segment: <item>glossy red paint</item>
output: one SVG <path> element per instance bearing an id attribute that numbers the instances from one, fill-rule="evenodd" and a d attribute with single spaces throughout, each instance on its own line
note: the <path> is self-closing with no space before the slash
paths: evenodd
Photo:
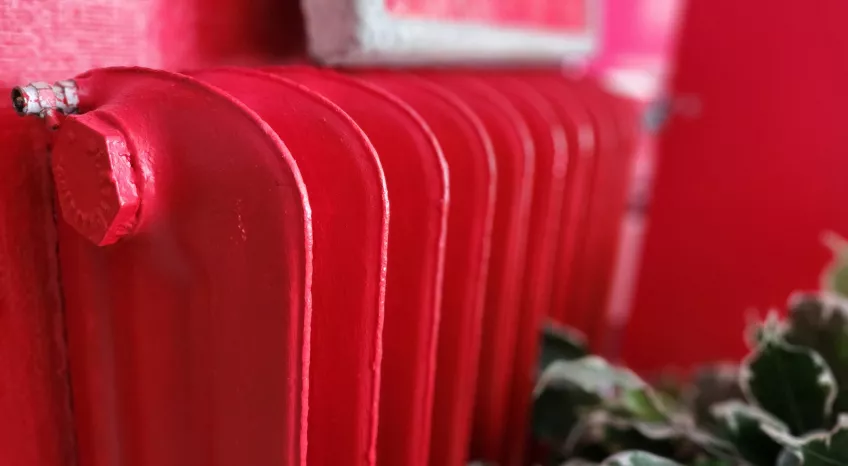
<path id="1" fill-rule="evenodd" d="M 60 247 L 80 459 L 88 464 L 184 464 L 198 459 L 212 465 L 244 460 L 285 464 L 391 464 L 459 466 L 468 460 L 469 426 L 475 405 L 471 456 L 515 466 L 524 462 L 523 430 L 511 426 L 526 425 L 536 357 L 537 331 L 548 309 L 553 277 L 570 279 L 564 316 L 598 337 L 614 258 L 635 136 L 633 106 L 602 93 L 592 82 L 572 82 L 543 74 L 491 73 L 485 79 L 449 72 L 409 74 L 371 71 L 348 76 L 300 66 L 273 70 L 221 69 L 193 73 L 203 82 L 172 74 L 139 69 L 96 70 L 80 77 L 82 115 L 69 117 L 56 136 L 53 165 L 60 211 Z M 389 197 L 396 209 L 389 238 Z"/>
<path id="2" fill-rule="evenodd" d="M 595 118 L 596 130 L 598 134 L 598 155 L 590 193 L 589 213 L 585 232 L 578 249 L 573 282 L 568 284 L 569 298 L 564 317 L 565 322 L 583 331 L 588 335 L 591 345 L 596 352 L 605 351 L 603 338 L 606 309 L 623 217 L 627 205 L 635 150 L 634 129 L 639 122 L 629 104 L 602 91 L 593 81 L 581 81 L 574 84 Z"/>
<path id="3" fill-rule="evenodd" d="M 572 258 L 572 271 L 568 276 L 569 280 L 555 296 L 554 304 L 563 307 L 552 308 L 552 317 L 562 323 L 576 328 L 586 333 L 590 340 L 594 319 L 599 318 L 600 310 L 591 310 L 587 308 L 592 292 L 588 279 L 596 265 L 597 243 L 591 236 L 603 228 L 601 207 L 594 195 L 599 194 L 603 195 L 603 167 L 608 165 L 615 159 L 619 142 L 616 126 L 610 109 L 601 96 L 592 91 L 589 84 L 579 81 L 570 80 L 565 83 L 572 90 L 586 108 L 589 114 L 596 140 L 594 165 L 591 170 L 585 214 L 578 229 L 574 254 Z M 564 306 L 556 299 L 561 296 L 565 301 Z"/>
<path id="4" fill-rule="evenodd" d="M 133 231 L 112 246 L 98 247 L 62 220 L 59 224 L 59 253 L 66 318 L 79 463 L 89 465 L 160 465 L 305 464 L 309 324 L 311 309 L 312 227 L 306 189 L 292 157 L 277 135 L 249 109 L 220 91 L 185 76 L 135 68 L 93 70 L 78 77 L 82 116 L 68 118 L 76 122 L 58 130 L 56 154 L 87 153 L 90 148 L 82 138 L 71 138 L 66 132 L 93 122 L 107 121 L 125 142 L 141 204 Z M 109 170 L 109 166 L 80 165 L 78 170 Z M 110 177 L 128 176 L 115 170 Z M 92 180 L 90 173 L 79 180 Z"/>
<path id="5" fill-rule="evenodd" d="M 374 465 L 376 460 L 375 445 L 377 430 L 384 301 L 385 297 L 389 211 L 386 184 L 377 154 L 364 133 L 346 113 L 326 99 L 295 82 L 262 72 L 242 69 L 199 71 L 195 76 L 228 92 L 256 111 L 288 146 L 302 173 L 310 196 L 315 234 L 310 395 L 322 402 L 311 405 L 309 413 L 309 465 Z"/>
<path id="6" fill-rule="evenodd" d="M 52 156 L 52 167 L 58 200 L 64 220 L 81 234 L 98 246 L 112 244 L 131 231 L 136 223 L 141 202 L 134 177 L 128 145 L 118 124 L 114 123 L 110 117 L 95 112 L 68 119 L 63 126 L 63 130 L 56 139 L 56 148 Z"/>
<path id="7" fill-rule="evenodd" d="M 53 214 L 53 193 L 48 156 L 49 137 L 42 120 L 17 117 L 10 100 L 0 100 L 0 171 L 4 180 L 0 185 L 0 319 L 0 354 L 4 355 L 0 364 L 0 410 L 3 414 L 0 423 L 0 448 L 5 463 L 41 466 L 74 464 L 75 456 L 66 349 L 56 253 L 57 237 Z M 0 88 L 0 95 L 10 95 L 11 89 Z"/>
<path id="8" fill-rule="evenodd" d="M 568 119 L 574 123 L 567 132 L 571 149 L 579 147 L 578 153 L 570 157 L 567 172 L 565 202 L 559 235 L 554 272 L 554 285 L 552 291 L 549 312 L 550 317 L 563 322 L 567 320 L 568 304 L 570 289 L 574 281 L 573 274 L 577 272 L 577 259 L 582 238 L 585 238 L 585 231 L 589 214 L 590 191 L 600 144 L 597 124 L 588 107 L 572 84 L 562 77 L 538 78 L 537 85 L 552 101 L 556 102 L 555 108 L 566 113 Z"/>
<path id="9" fill-rule="evenodd" d="M 302 53 L 304 48 L 302 19 L 298 2 L 264 0 L 247 4 L 233 0 L 174 2 L 159 0 L 71 0 L 60 2 L 37 2 L 0 0 L 0 163 L 0 246 L 0 326 L 3 330 L 0 345 L 0 414 L 0 450 L 3 464 L 35 466 L 73 465 L 75 458 L 68 386 L 68 375 L 58 278 L 57 243 L 50 164 L 45 146 L 50 142 L 42 120 L 17 117 L 9 104 L 10 87 L 33 80 L 50 81 L 67 78 L 93 68 L 120 64 L 172 68 L 233 61 L 255 61 Z"/>
<path id="10" fill-rule="evenodd" d="M 449 212 L 444 280 L 444 294 L 440 324 L 429 460 L 430 466 L 462 466 L 468 462 L 468 444 L 470 437 L 487 271 L 490 252 L 496 190 L 496 167 L 492 143 L 479 118 L 454 94 L 440 87 L 409 74 L 372 72 L 359 76 L 389 91 L 410 105 L 426 122 L 438 139 L 449 168 L 451 204 Z"/>
<path id="11" fill-rule="evenodd" d="M 448 73 L 429 74 L 425 76 L 452 91 L 477 113 L 492 140 L 497 164 L 498 182 L 491 254 L 482 332 L 481 353 L 475 403 L 475 413 L 471 446 L 472 458 L 497 461 L 501 453 L 505 441 L 508 403 L 522 280 L 525 269 L 526 248 L 535 169 L 535 151 L 532 135 L 524 117 L 502 93 L 483 79 Z"/>
<path id="12" fill-rule="evenodd" d="M 516 348 L 514 377 L 510 401 L 512 408 L 509 426 L 514 429 L 509 436 L 511 441 L 506 461 L 512 464 L 524 464 L 525 459 L 521 441 L 527 435 L 526 429 L 518 427 L 528 425 L 538 360 L 538 330 L 554 304 L 553 298 L 558 295 L 572 270 L 570 258 L 573 254 L 575 236 L 580 226 L 580 219 L 586 211 L 588 176 L 592 167 L 595 142 L 588 114 L 561 77 L 557 76 L 552 72 L 544 73 L 522 74 L 521 78 L 541 93 L 551 104 L 562 126 L 567 143 L 568 157 L 563 189 L 561 211 L 551 251 L 553 263 L 551 283 L 548 302 L 543 305 L 542 316 L 535 316 L 535 327 L 527 325 L 520 334 Z"/>
<path id="13" fill-rule="evenodd" d="M 448 170 L 440 145 L 427 124 L 413 109 L 393 95 L 364 81 L 330 71 L 299 67 L 280 67 L 268 71 L 298 82 L 331 100 L 355 120 L 375 147 L 384 171 L 392 209 L 389 244 L 380 405 L 380 421 L 377 444 L 377 463 L 389 465 L 426 466 L 428 457 L 435 377 L 436 347 L 441 310 L 447 219 L 449 209 Z"/>
<path id="14" fill-rule="evenodd" d="M 548 99 L 530 83 L 514 76 L 490 76 L 488 80 L 510 99 L 528 124 L 535 148 L 535 163 L 526 268 L 522 278 L 520 303 L 517 317 L 514 323 L 514 347 L 506 349 L 512 353 L 512 360 L 506 362 L 512 369 L 508 377 L 511 383 L 510 392 L 505 402 L 509 409 L 506 434 L 500 456 L 499 464 L 520 466 L 524 463 L 526 427 L 529 420 L 529 402 L 532 398 L 532 384 L 536 377 L 536 349 L 539 339 L 539 330 L 542 326 L 549 307 L 557 233 L 560 228 L 568 157 L 568 147 L 564 123 Z M 516 391 L 520 384 L 523 393 L 519 396 Z"/>

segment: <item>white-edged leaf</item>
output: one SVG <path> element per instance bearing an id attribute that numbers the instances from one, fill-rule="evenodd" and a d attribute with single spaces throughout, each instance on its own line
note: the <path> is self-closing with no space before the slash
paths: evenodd
<path id="1" fill-rule="evenodd" d="M 560 383 L 570 384 L 578 387 L 589 393 L 593 393 L 603 396 L 611 396 L 617 388 L 623 390 L 640 389 L 646 386 L 645 382 L 634 373 L 626 369 L 621 369 L 611 365 L 601 357 L 595 356 L 588 356 L 579 359 L 568 361 L 556 361 L 548 366 L 539 378 L 534 392 L 537 397 L 546 387 Z"/>
<path id="2" fill-rule="evenodd" d="M 759 424 L 764 433 L 784 447 L 792 450 L 796 450 L 803 444 L 803 440 L 792 435 L 786 428 L 769 424 Z M 820 433 L 814 433 L 810 435 L 820 435 Z"/>
<path id="3" fill-rule="evenodd" d="M 639 451 L 625 451 L 614 455 L 604 461 L 600 466 L 680 466 L 679 464 L 671 460 L 645 452 Z"/>
<path id="4" fill-rule="evenodd" d="M 799 452 L 788 448 L 784 448 L 779 455 L 775 464 L 775 466 L 803 466 L 803 459 Z"/>
<path id="5" fill-rule="evenodd" d="M 848 412 L 848 299 L 829 293 L 797 292 L 790 296 L 788 304 L 789 311 L 788 321 L 789 325 L 784 338 L 790 344 L 810 348 L 822 356 L 832 371 L 837 383 L 839 390 L 833 409 L 834 412 Z"/>
<path id="6" fill-rule="evenodd" d="M 756 466 L 773 466 L 781 452 L 782 448 L 781 444 L 772 439 L 770 435 L 763 431 L 763 425 L 767 425 L 781 431 L 787 431 L 786 425 L 766 412 L 755 407 L 736 400 L 715 404 L 711 410 L 713 417 L 717 420 L 720 430 L 724 437 L 733 444 L 738 454 Z"/>
<path id="7" fill-rule="evenodd" d="M 598 466 L 598 464 L 594 462 L 577 458 L 579 459 L 571 459 L 560 465 L 561 466 Z"/>
<path id="8" fill-rule="evenodd" d="M 793 434 L 800 435 L 825 425 L 831 411 L 838 389 L 834 376 L 824 359 L 813 350 L 788 344 L 779 337 L 772 335 L 765 338 L 756 351 L 752 353 L 743 361 L 740 372 L 740 384 L 747 399 L 783 422 Z"/>
<path id="9" fill-rule="evenodd" d="M 796 449 L 796 453 L 800 454 L 803 466 L 841 466 L 848 465 L 848 417 L 844 416 L 840 416 L 836 425 L 830 432 L 824 433 L 818 433 L 802 438 L 800 448 Z"/>
<path id="10" fill-rule="evenodd" d="M 738 400 L 732 400 L 716 404 L 711 407 L 711 412 L 714 417 L 722 421 L 734 432 L 738 432 L 740 428 L 740 421 L 748 419 L 764 424 L 770 425 L 787 431 L 785 424 L 778 419 L 767 412 L 754 406 Z"/>

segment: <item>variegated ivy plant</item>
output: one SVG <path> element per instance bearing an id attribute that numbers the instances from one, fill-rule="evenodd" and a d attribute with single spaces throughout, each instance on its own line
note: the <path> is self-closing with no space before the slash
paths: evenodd
<path id="1" fill-rule="evenodd" d="M 681 391 L 649 385 L 631 371 L 611 365 L 599 357 L 588 355 L 580 340 L 568 332 L 551 328 L 544 332 L 542 365 L 535 395 L 533 429 L 536 440 L 553 452 L 551 465 L 657 466 L 674 465 L 720 466 L 740 465 L 763 466 L 848 466 L 848 301 L 832 292 L 799 294 L 790 299 L 787 319 L 780 321 L 775 313 L 749 331 L 750 354 L 738 365 L 717 365 L 701 370 L 690 387 Z"/>

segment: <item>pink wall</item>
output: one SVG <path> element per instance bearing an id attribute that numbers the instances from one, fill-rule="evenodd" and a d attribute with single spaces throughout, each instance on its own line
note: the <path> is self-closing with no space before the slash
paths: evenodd
<path id="1" fill-rule="evenodd" d="M 31 80 L 51 81 L 66 78 L 91 68 L 118 65 L 138 65 L 173 69 L 224 63 L 240 63 L 275 59 L 303 49 L 303 28 L 297 0 L 240 2 L 236 0 L 91 0 L 30 0 L 0 0 L 0 84 L 8 85 Z"/>
<path id="2" fill-rule="evenodd" d="M 826 228 L 848 235 L 848 136 L 845 113 L 848 103 L 848 43 L 844 20 L 848 15 L 848 3 L 841 0 L 821 0 L 814 5 L 764 0 L 692 0 L 685 16 L 672 88 L 675 95 L 699 100 L 696 116 L 675 115 L 667 124 L 660 142 L 660 156 L 641 273 L 633 312 L 624 346 L 626 361 L 647 371 L 669 362 L 685 367 L 700 361 L 738 357 L 745 351 L 742 338 L 746 309 L 782 306 L 791 290 L 817 288 L 818 276 L 831 255 L 818 239 Z"/>

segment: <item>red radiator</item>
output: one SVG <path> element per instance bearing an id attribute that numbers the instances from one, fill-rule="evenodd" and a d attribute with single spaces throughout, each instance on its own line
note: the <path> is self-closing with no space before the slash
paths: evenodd
<path id="1" fill-rule="evenodd" d="M 45 118 L 18 118 L 8 100 L 0 106 L 1 174 L 12 182 L 0 186 L 3 229 L 0 245 L 0 327 L 7 329 L 0 351 L 11 356 L 0 363 L 0 447 L 9 463 L 37 466 L 227 466 L 231 465 L 460 466 L 475 458 L 509 466 L 527 465 L 527 425 L 540 326 L 548 317 L 576 325 L 600 343 L 634 154 L 632 137 L 640 122 L 632 103 L 605 93 L 606 84 L 582 74 L 565 77 L 558 65 L 564 54 L 578 59 L 597 49 L 606 15 L 595 0 L 515 2 L 431 2 L 387 0 L 272 2 L 130 0 L 125 2 L 67 0 L 61 6 L 0 0 L 4 72 L 1 84 L 64 78 L 90 68 L 70 82 L 19 89 L 18 110 Z M 355 69 L 268 65 L 286 60 L 305 63 L 359 64 Z M 118 63 L 165 69 L 103 68 Z M 381 64 L 406 68 L 365 68 Z M 503 68 L 519 60 L 525 67 Z"/>
<path id="2" fill-rule="evenodd" d="M 462 465 L 470 458 L 522 465 L 539 327 L 548 315 L 588 328 L 603 313 L 605 288 L 594 288 L 609 276 L 627 190 L 636 118 L 624 102 L 604 93 L 591 81 L 567 79 L 556 70 L 485 71 L 337 72 L 302 66 L 265 69 L 227 68 L 180 74 L 136 68 L 94 69 L 60 86 L 24 87 L 16 93 L 19 112 L 40 114 L 59 129 L 36 138 L 49 144 L 58 215 L 58 245 L 70 384 L 42 384 L 56 392 L 55 417 L 64 412 L 63 396 L 72 398 L 73 418 L 60 435 L 75 443 L 80 465 L 228 465 L 233 464 Z"/>

